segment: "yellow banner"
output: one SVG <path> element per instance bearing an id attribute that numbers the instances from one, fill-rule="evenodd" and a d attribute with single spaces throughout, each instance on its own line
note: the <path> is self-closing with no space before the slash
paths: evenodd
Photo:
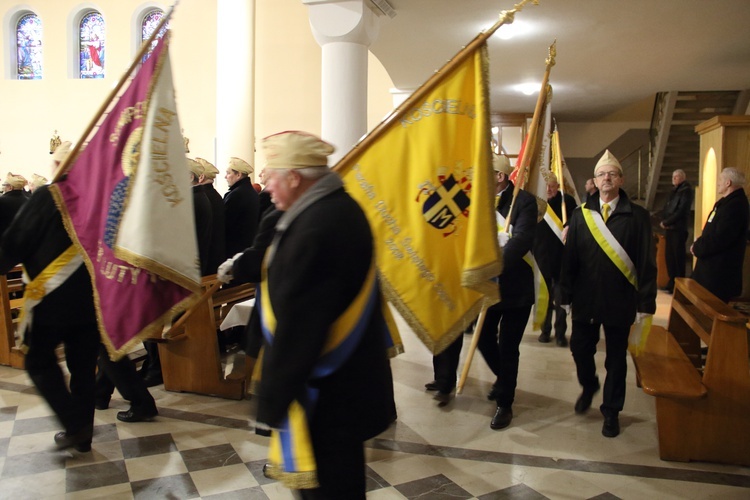
<path id="1" fill-rule="evenodd" d="M 491 279 L 500 273 L 500 252 L 495 235 L 497 230 L 494 212 L 494 177 L 491 165 L 491 156 L 486 44 L 484 44 L 449 73 L 421 100 L 396 119 L 392 119 L 378 139 L 351 157 L 351 161 L 336 167 L 345 182 L 347 191 L 357 200 L 367 214 L 374 234 L 378 268 L 384 293 L 427 347 L 434 353 L 442 351 L 475 319 L 483 305 L 488 306 L 498 301 L 498 286 Z"/>

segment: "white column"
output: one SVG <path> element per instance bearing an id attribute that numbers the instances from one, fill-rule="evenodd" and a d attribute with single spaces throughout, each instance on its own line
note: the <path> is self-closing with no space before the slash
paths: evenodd
<path id="1" fill-rule="evenodd" d="M 377 38 L 379 22 L 377 17 L 368 5 L 369 0 L 302 0 L 308 7 L 311 27 L 315 38 L 322 48 L 321 108 L 322 112 L 321 133 L 324 139 L 336 146 L 336 151 L 330 158 L 329 163 L 333 166 L 367 131 L 367 97 L 368 53 L 370 44 Z"/>
<path id="2" fill-rule="evenodd" d="M 230 157 L 240 157 L 255 167 L 254 152 L 254 39 L 255 0 L 217 0 L 216 117 L 216 139 L 215 164 L 221 173 L 217 176 L 217 189 L 227 188 L 223 177 Z"/>

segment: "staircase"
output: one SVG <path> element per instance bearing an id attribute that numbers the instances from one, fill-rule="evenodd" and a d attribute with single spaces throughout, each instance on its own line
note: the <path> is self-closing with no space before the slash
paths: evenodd
<path id="1" fill-rule="evenodd" d="M 652 159 L 646 194 L 646 207 L 651 211 L 660 209 L 664 204 L 672 188 L 671 179 L 673 170 L 680 169 L 685 171 L 687 180 L 694 186 L 699 183 L 700 139 L 695 130 L 696 125 L 717 115 L 729 115 L 743 112 L 742 101 L 746 107 L 747 92 L 737 91 L 702 91 L 698 92 L 672 91 L 657 94 L 651 129 Z"/>

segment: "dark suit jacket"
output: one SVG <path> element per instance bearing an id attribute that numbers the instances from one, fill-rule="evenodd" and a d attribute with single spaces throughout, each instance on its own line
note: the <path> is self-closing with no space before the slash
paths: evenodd
<path id="1" fill-rule="evenodd" d="M 205 192 L 211 206 L 211 212 L 212 216 L 211 225 L 211 239 L 209 247 L 208 265 L 209 275 L 216 272 L 220 264 L 224 262 L 226 256 L 225 227 L 225 206 L 222 197 L 216 190 L 213 184 L 205 184 Z"/>
<path id="2" fill-rule="evenodd" d="M 259 204 L 258 195 L 251 183 L 249 178 L 245 177 L 233 184 L 224 196 L 225 212 L 225 258 L 229 258 L 251 246 L 256 233 L 259 221 Z"/>
<path id="3" fill-rule="evenodd" d="M 573 320 L 587 323 L 628 326 L 633 323 L 637 312 L 654 314 L 656 307 L 656 275 L 655 252 L 649 213 L 642 207 L 631 202 L 624 191 L 620 190 L 618 204 L 606 222 L 607 227 L 626 252 L 635 266 L 638 282 L 637 291 L 596 242 L 583 217 L 583 210 L 600 211 L 599 193 L 592 195 L 588 201 L 575 210 L 569 224 L 569 229 L 563 255 L 561 279 L 562 304 L 572 304 Z"/>
<path id="4" fill-rule="evenodd" d="M 194 218 L 199 255 L 200 267 L 202 276 L 210 275 L 216 272 L 216 269 L 211 270 L 209 264 L 210 246 L 212 238 L 212 212 L 211 205 L 206 193 L 206 185 L 196 185 L 192 187 L 194 212 Z"/>
<path id="5" fill-rule="evenodd" d="M 687 231 L 691 219 L 690 215 L 693 199 L 693 191 L 691 186 L 686 180 L 673 189 L 665 206 L 662 212 L 662 222 L 667 228 L 682 231 Z"/>
<path id="6" fill-rule="evenodd" d="M 742 275 L 749 215 L 748 200 L 743 189 L 739 189 L 715 202 L 713 210 L 704 226 L 702 234 L 693 244 L 693 252 L 697 259 L 692 277 L 711 292 L 725 302 L 742 292 Z"/>
<path id="7" fill-rule="evenodd" d="M 40 274 L 46 267 L 72 244 L 62 222 L 62 218 L 49 191 L 48 185 L 36 189 L 33 195 L 18 213 L 0 246 L 0 274 L 5 274 L 17 264 L 21 262 L 32 280 Z M 94 308 L 92 285 L 86 266 L 82 265 L 63 284 L 47 295 L 34 309 L 34 324 L 51 325 L 75 325 L 96 323 Z"/>
<path id="8" fill-rule="evenodd" d="M 297 216 L 274 244 L 274 257 L 267 271 L 269 297 L 277 322 L 272 344 L 264 350 L 262 375 L 258 395 L 258 421 L 277 427 L 293 399 L 301 397 L 308 385 L 318 389 L 318 399 L 311 424 L 312 434 L 332 432 L 362 441 L 378 434 L 388 426 L 394 415 L 393 390 L 384 336 L 378 324 L 383 319 L 377 306 L 357 347 L 340 368 L 327 376 L 317 379 L 311 378 L 311 370 L 318 359 L 331 326 L 352 302 L 365 280 L 373 254 L 373 241 L 368 222 L 362 210 L 343 188 L 339 188 L 312 204 Z"/>
<path id="9" fill-rule="evenodd" d="M 15 216 L 29 199 L 29 197 L 25 191 L 21 190 L 12 190 L 0 196 L 0 241 L 3 234 L 11 224 Z"/>
<path id="10" fill-rule="evenodd" d="M 559 278 L 562 261 L 563 243 L 545 220 L 541 220 L 537 224 L 536 228 L 533 248 L 532 252 L 546 281 L 552 280 L 556 282 Z M 546 201 L 560 220 L 562 221 L 562 204 L 563 196 L 560 191 L 557 195 Z M 576 207 L 575 199 L 571 195 L 565 194 L 566 222 L 569 221 Z"/>
<path id="11" fill-rule="evenodd" d="M 535 300 L 533 270 L 523 259 L 524 255 L 532 249 L 537 218 L 537 207 L 536 198 L 525 190 L 520 190 L 515 201 L 510 222 L 512 226 L 512 236 L 503 249 L 503 269 L 499 277 L 499 282 L 501 301 L 497 306 L 501 309 L 532 305 Z M 507 219 L 510 208 L 514 186 L 511 182 L 507 189 L 501 193 L 497 211 Z"/>

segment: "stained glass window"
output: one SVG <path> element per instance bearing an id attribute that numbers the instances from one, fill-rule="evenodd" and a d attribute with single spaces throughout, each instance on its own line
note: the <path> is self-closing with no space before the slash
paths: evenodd
<path id="1" fill-rule="evenodd" d="M 17 69 L 18 79 L 27 80 L 42 78 L 42 23 L 38 16 L 34 14 L 26 14 L 21 17 L 16 26 Z"/>
<path id="2" fill-rule="evenodd" d="M 81 20 L 79 32 L 79 56 L 80 78 L 84 79 L 89 78 L 104 78 L 105 74 L 105 24 L 102 15 L 95 10 L 85 15 Z"/>
<path id="3" fill-rule="evenodd" d="M 141 27 L 141 43 L 145 42 L 150 37 L 161 21 L 164 15 L 164 12 L 158 9 L 147 12 L 143 19 Z M 147 54 L 143 58 L 143 62 L 147 59 L 151 52 L 157 44 L 157 40 L 164 36 L 169 26 L 168 22 L 158 34 L 156 39 L 152 43 Z"/>

